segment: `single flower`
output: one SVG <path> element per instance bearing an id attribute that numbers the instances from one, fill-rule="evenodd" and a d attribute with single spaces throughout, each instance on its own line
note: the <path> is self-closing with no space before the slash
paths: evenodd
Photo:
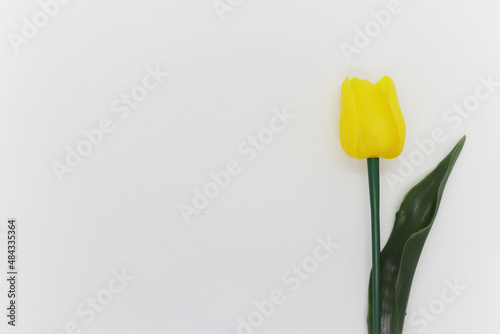
<path id="1" fill-rule="evenodd" d="M 398 101 L 394 83 L 390 77 L 385 76 L 374 85 L 367 80 L 347 77 L 342 84 L 341 97 L 340 139 L 343 150 L 351 157 L 358 159 L 371 158 L 380 158 L 392 159 L 398 157 L 403 150 L 406 132 L 404 119 Z"/>

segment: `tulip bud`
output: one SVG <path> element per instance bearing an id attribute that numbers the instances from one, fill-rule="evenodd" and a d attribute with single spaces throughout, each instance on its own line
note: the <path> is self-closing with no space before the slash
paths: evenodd
<path id="1" fill-rule="evenodd" d="M 395 86 L 391 78 L 385 76 L 374 85 L 369 81 L 356 78 L 351 79 L 347 77 L 342 84 L 341 97 L 340 139 L 343 150 L 351 157 L 358 159 L 382 157 L 388 159 L 396 158 L 403 150 L 406 132 L 404 119 L 398 101 Z"/>

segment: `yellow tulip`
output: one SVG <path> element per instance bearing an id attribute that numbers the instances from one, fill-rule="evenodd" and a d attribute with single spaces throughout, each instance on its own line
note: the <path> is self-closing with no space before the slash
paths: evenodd
<path id="1" fill-rule="evenodd" d="M 340 139 L 343 150 L 351 157 L 358 159 L 382 157 L 388 159 L 396 158 L 403 150 L 406 129 L 404 119 L 398 101 L 394 82 L 386 75 L 374 85 L 369 81 L 356 78 L 346 78 L 342 85 L 341 96 Z"/>

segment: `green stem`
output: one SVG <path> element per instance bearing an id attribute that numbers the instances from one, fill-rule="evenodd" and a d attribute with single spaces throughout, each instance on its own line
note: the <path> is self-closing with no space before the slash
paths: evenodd
<path id="1" fill-rule="evenodd" d="M 380 281 L 380 222 L 379 209 L 380 205 L 379 174 L 379 158 L 368 158 L 367 161 L 368 169 L 369 187 L 371 210 L 372 251 L 372 326 L 373 334 L 381 334 L 381 304 Z"/>

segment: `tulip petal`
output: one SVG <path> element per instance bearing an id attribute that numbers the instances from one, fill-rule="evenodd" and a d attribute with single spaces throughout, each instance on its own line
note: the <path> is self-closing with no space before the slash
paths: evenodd
<path id="1" fill-rule="evenodd" d="M 352 88 L 355 96 L 361 130 L 358 146 L 360 154 L 364 158 L 385 157 L 391 150 L 394 145 L 394 140 L 397 136 L 396 127 L 390 107 L 378 89 L 370 81 L 353 78 L 351 81 Z"/>
<path id="2" fill-rule="evenodd" d="M 342 85 L 341 92 L 341 101 L 340 132 L 340 140 L 343 150 L 351 157 L 358 159 L 363 158 L 358 155 L 357 147 L 359 132 L 359 123 L 356 106 L 356 102 L 349 78 L 347 76 Z"/>
<path id="3" fill-rule="evenodd" d="M 392 79 L 387 76 L 385 76 L 377 82 L 374 86 L 383 94 L 381 94 L 389 106 L 392 113 L 392 117 L 396 124 L 397 132 L 398 144 L 393 146 L 393 148 L 383 158 L 390 159 L 394 158 L 400 155 L 404 147 L 406 131 L 404 119 L 398 102 L 396 90 L 395 85 Z"/>

